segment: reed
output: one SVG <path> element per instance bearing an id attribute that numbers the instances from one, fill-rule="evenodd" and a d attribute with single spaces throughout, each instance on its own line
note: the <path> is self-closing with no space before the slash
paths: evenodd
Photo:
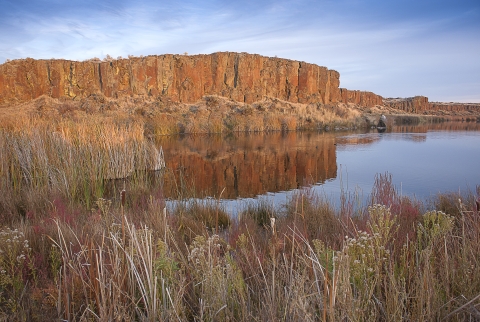
<path id="1" fill-rule="evenodd" d="M 39 321 L 54 320 L 83 321 L 335 321 L 435 320 L 456 321 L 478 320 L 480 307 L 480 215 L 476 206 L 477 195 L 442 194 L 425 203 L 399 195 L 388 174 L 377 176 L 369 204 L 362 209 L 353 207 L 345 196 L 344 206 L 337 209 L 327 200 L 306 189 L 293 196 L 284 207 L 274 207 L 267 202 L 251 205 L 237 218 L 230 218 L 217 200 L 201 201 L 184 200 L 173 206 L 162 198 L 161 191 L 148 189 L 148 181 L 153 179 L 140 171 L 162 166 L 161 151 L 156 151 L 145 135 L 145 124 L 138 120 L 110 122 L 59 120 L 53 123 L 33 119 L 11 124 L 0 130 L 0 164 L 2 193 L 0 200 L 0 319 Z M 111 187 L 104 180 L 127 175 L 131 177 Z M 184 195 L 179 183 L 179 197 Z"/>
<path id="2" fill-rule="evenodd" d="M 72 202 L 84 202 L 89 208 L 95 199 L 103 197 L 106 180 L 135 176 L 137 171 L 156 170 L 164 168 L 163 152 L 144 137 L 144 123 L 118 124 L 112 122 L 86 121 L 75 123 L 69 120 L 46 125 L 40 120 L 31 119 L 12 131 L 0 130 L 0 153 L 2 157 L 0 162 L 1 186 L 3 195 L 0 199 L 0 208 L 4 214 L 26 213 L 32 206 L 25 203 L 25 195 L 39 197 L 34 203 L 38 203 L 48 195 L 55 193 Z"/>
<path id="3" fill-rule="evenodd" d="M 408 239 L 399 252 L 395 252 L 395 237 L 400 226 L 398 215 L 390 207 L 375 205 L 368 209 L 366 231 L 354 226 L 353 233 L 339 242 L 325 236 L 329 228 L 336 227 L 328 220 L 308 225 L 306 234 L 303 220 L 314 216 L 316 197 L 310 195 L 304 203 L 302 216 L 301 197 L 296 202 L 296 214 L 272 210 L 276 220 L 262 226 L 248 224 L 248 217 L 217 231 L 201 230 L 186 241 L 178 220 L 183 210 L 164 211 L 153 198 L 142 216 L 104 201 L 97 202 L 99 213 L 86 214 L 90 225 L 76 225 L 59 218 L 44 224 L 44 235 L 50 236 L 42 248 L 36 234 L 26 234 L 21 237 L 31 245 L 27 258 L 45 256 L 50 259 L 43 283 L 36 284 L 33 275 L 18 275 L 27 268 L 27 262 L 15 262 L 16 268 L 5 273 L 9 276 L 17 275 L 18 289 L 41 289 L 47 293 L 58 317 L 70 321 L 115 319 L 148 321 L 185 320 L 287 320 L 312 321 L 409 319 L 458 320 L 475 317 L 480 285 L 475 281 L 480 275 L 477 267 L 480 227 L 477 212 L 462 204 L 462 220 L 438 211 L 426 212 L 415 227 L 415 239 Z M 34 293 L 17 291 L 20 311 L 28 303 L 22 297 Z M 308 231 L 316 226 L 325 225 L 325 232 L 312 236 Z M 13 293 L 6 293 L 9 284 L 4 282 L 2 290 L 5 299 L 13 297 Z M 350 234 L 339 221 L 338 234 Z M 2 311 L 13 317 L 13 311 L 3 304 Z M 462 276 L 473 276 L 467 283 Z M 46 269 L 39 266 L 34 271 L 39 272 Z M 199 213 L 201 205 L 197 205 L 194 211 Z M 31 224 L 41 224 L 32 220 Z"/>
<path id="4" fill-rule="evenodd" d="M 202 235 L 205 231 L 217 232 L 229 227 L 231 223 L 230 217 L 223 208 L 223 207 L 214 200 L 208 200 L 189 199 L 175 202 L 172 209 L 176 214 L 177 223 L 185 236 L 191 236 L 193 238 L 198 235 Z"/>
<path id="5" fill-rule="evenodd" d="M 275 210 L 272 204 L 265 200 L 261 200 L 261 201 L 249 203 L 243 211 L 238 215 L 241 222 L 248 219 L 253 219 L 254 222 L 261 227 L 265 227 L 269 225 L 271 221 L 270 218 L 275 218 Z"/>
<path id="6" fill-rule="evenodd" d="M 123 236 L 118 222 L 96 236 L 78 235 L 68 227 L 57 221 L 58 235 L 51 240 L 60 251 L 62 263 L 57 284 L 57 304 L 59 316 L 66 320 L 96 320 L 100 321 L 121 319 L 149 321 L 179 320 L 184 313 L 176 296 L 181 296 L 183 287 L 181 278 L 177 279 L 178 268 L 176 262 L 171 259 L 167 242 L 154 234 L 152 230 L 144 226 L 139 228 L 127 221 L 127 234 Z"/>

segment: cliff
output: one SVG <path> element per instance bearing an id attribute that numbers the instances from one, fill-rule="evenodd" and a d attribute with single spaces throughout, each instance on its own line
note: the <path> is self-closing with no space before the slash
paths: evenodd
<path id="1" fill-rule="evenodd" d="M 443 111 L 444 112 L 480 112 L 480 104 L 470 103 L 457 103 L 429 102 L 428 97 L 420 96 L 414 96 L 416 97 L 404 98 L 387 98 L 383 100 L 383 105 L 410 113 L 415 113 L 420 114 Z"/>
<path id="2" fill-rule="evenodd" d="M 348 90 L 344 88 L 340 88 L 340 102 L 345 103 L 352 103 L 359 106 L 372 107 L 378 105 L 383 105 L 383 97 L 374 93 L 365 91 L 352 90 Z"/>
<path id="3" fill-rule="evenodd" d="M 35 60 L 30 58 L 6 62 L 0 66 L 0 106 L 10 106 L 34 100 L 42 95 L 56 99 L 69 99 L 77 101 L 98 94 L 114 99 L 134 97 L 138 100 L 157 98 L 167 99 L 179 103 L 195 103 L 204 96 L 213 95 L 221 96 L 238 102 L 251 103 L 263 100 L 267 97 L 274 98 L 291 103 L 335 105 L 341 103 L 364 107 L 385 106 L 411 113 L 425 113 L 429 111 L 480 112 L 480 104 L 440 103 L 429 103 L 427 97 L 419 96 L 403 99 L 386 99 L 374 93 L 340 88 L 340 74 L 336 71 L 310 63 L 243 53 L 220 52 L 207 55 L 165 55 L 104 60 L 94 59 L 82 62 L 63 60 Z"/>
<path id="4" fill-rule="evenodd" d="M 421 113 L 429 109 L 429 105 L 428 98 L 423 96 L 414 96 L 416 97 L 404 98 L 390 98 L 384 99 L 383 104 L 386 106 L 407 112 L 412 113 Z"/>
<path id="5" fill-rule="evenodd" d="M 105 61 L 93 60 L 81 62 L 64 60 L 39 60 L 27 59 L 10 61 L 0 66 L 0 105 L 22 103 L 44 95 L 56 98 L 65 98 L 80 99 L 95 93 L 101 93 L 107 97 L 138 96 L 162 96 L 181 103 L 194 103 L 205 95 L 218 95 L 242 102 L 250 103 L 260 100 L 267 96 L 295 103 L 309 103 L 318 102 L 326 104 L 340 102 L 339 72 L 312 64 L 289 60 L 242 53 L 221 52 L 208 55 L 166 55 Z"/>

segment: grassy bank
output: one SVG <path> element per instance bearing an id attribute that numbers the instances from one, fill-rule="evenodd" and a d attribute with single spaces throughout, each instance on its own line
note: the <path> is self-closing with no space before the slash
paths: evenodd
<path id="1" fill-rule="evenodd" d="M 3 114 L 9 114 L 16 118 L 19 112 L 33 114 L 43 118 L 58 118 L 74 120 L 95 118 L 122 119 L 140 119 L 144 122 L 146 134 L 150 136 L 198 133 L 260 132 L 269 131 L 315 130 L 335 127 L 350 128 L 366 126 L 365 120 L 361 116 L 361 111 L 345 104 L 328 105 L 324 104 L 308 104 L 292 103 L 273 98 L 266 98 L 261 101 L 249 104 L 229 100 L 223 97 L 213 96 L 205 96 L 194 104 L 183 104 L 160 98 L 138 97 L 108 98 L 99 94 L 95 94 L 77 101 L 52 99 L 44 96 L 27 103 L 6 108 L 0 108 L 0 120 Z"/>
<path id="2" fill-rule="evenodd" d="M 307 189 L 300 191 L 281 210 L 267 203 L 253 204 L 242 212 L 237 219 L 230 218 L 217 200 L 189 202 L 180 201 L 167 210 L 160 185 L 153 182 L 162 178 L 144 174 L 146 170 L 161 166 L 161 155 L 148 137 L 163 125 L 148 123 L 144 116 L 130 115 L 124 118 L 84 118 L 76 112 L 66 117 L 59 116 L 47 121 L 41 117 L 3 120 L 0 132 L 0 320 L 9 321 L 371 321 L 399 320 L 422 321 L 467 321 L 480 319 L 480 214 L 474 200 L 477 195 L 442 194 L 431 200 L 419 201 L 398 194 L 389 175 L 378 175 L 368 206 L 360 209 L 346 194 L 339 208 Z M 128 185 L 118 178 L 129 175 Z"/>
<path id="3" fill-rule="evenodd" d="M 307 189 L 300 192 L 279 211 L 267 203 L 249 207 L 233 221 L 215 201 L 179 202 L 168 211 L 161 196 L 126 190 L 124 203 L 121 197 L 109 199 L 98 198 L 90 209 L 59 197 L 46 207 L 21 218 L 3 223 L 0 233 L 1 244 L 0 315 L 4 320 L 42 321 L 63 319 L 69 321 L 310 321 L 367 320 L 464 321 L 477 319 L 480 302 L 480 215 L 473 201 L 474 195 L 442 194 L 427 203 L 399 196 L 387 176 L 380 176 L 373 189 L 370 207 L 359 209 L 346 197 L 339 210 Z"/>
<path id="4" fill-rule="evenodd" d="M 161 169 L 164 165 L 163 154 L 144 134 L 144 122 L 132 120 L 124 122 L 96 119 L 75 121 L 68 119 L 47 120 L 32 116 L 24 119 L 4 121 L 0 130 L 0 188 L 2 192 L 0 199 L 0 212 L 3 217 L 11 217 L 19 214 L 25 216 L 29 212 L 45 208 L 45 200 L 56 198 L 67 200 L 73 204 L 81 204 L 89 208 L 99 198 L 104 197 L 108 180 L 130 177 L 132 182 L 142 183 L 145 170 Z"/>

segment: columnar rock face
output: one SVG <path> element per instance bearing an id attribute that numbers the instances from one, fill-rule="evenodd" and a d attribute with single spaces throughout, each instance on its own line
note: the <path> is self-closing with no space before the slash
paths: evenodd
<path id="1" fill-rule="evenodd" d="M 68 97 L 73 99 L 82 98 L 94 93 L 102 93 L 108 97 L 135 96 L 162 96 L 178 102 L 194 103 L 205 95 L 220 95 L 237 101 L 249 103 L 263 99 L 265 96 L 274 97 L 291 102 L 308 103 L 335 103 L 340 101 L 339 72 L 308 63 L 241 53 L 222 52 L 208 55 L 166 55 L 104 61 L 94 60 L 81 62 L 62 60 L 36 60 L 30 59 L 16 60 L 0 65 L 0 105 L 19 103 L 31 100 L 45 94 L 54 98 Z"/>
<path id="2" fill-rule="evenodd" d="M 362 91 L 354 90 L 348 90 L 344 88 L 340 88 L 340 101 L 344 103 L 353 103 L 357 105 L 367 107 L 371 107 L 377 105 L 383 105 L 383 97 L 371 92 Z"/>
<path id="3" fill-rule="evenodd" d="M 275 98 L 294 103 L 319 103 L 323 104 L 352 103 L 358 106 L 369 107 L 383 105 L 413 113 L 441 110 L 446 111 L 480 111 L 480 104 L 440 103 L 429 103 L 427 97 L 419 96 L 403 99 L 385 99 L 373 93 L 339 88 L 339 73 L 320 66 L 303 62 L 244 53 L 221 52 L 208 55 L 162 55 L 103 61 L 97 59 L 82 62 L 62 60 L 41 60 L 27 59 L 10 61 L 0 65 L 0 106 L 12 105 L 29 101 L 44 95 L 56 98 L 80 99 L 99 93 L 112 98 L 120 98 L 125 96 L 167 98 L 175 102 L 194 103 L 206 95 L 218 95 L 240 102 L 251 103 L 262 100 L 266 97 Z"/>
<path id="4" fill-rule="evenodd" d="M 478 102 L 477 104 L 473 103 L 456 103 L 430 102 L 429 105 L 430 111 L 448 111 L 457 112 L 464 111 L 479 112 L 480 110 L 480 105 Z"/>
<path id="5" fill-rule="evenodd" d="M 400 110 L 411 113 L 420 113 L 429 109 L 428 97 L 422 96 L 414 96 L 416 97 L 400 98 L 387 98 L 382 101 L 387 106 Z"/>
<path id="6" fill-rule="evenodd" d="M 429 105 L 428 98 L 423 96 L 414 96 L 416 97 L 404 98 L 392 98 L 384 99 L 383 103 L 387 106 L 407 112 L 412 113 L 420 113 L 429 109 Z"/>
<path id="7" fill-rule="evenodd" d="M 428 97 L 420 96 L 414 96 L 416 97 L 404 98 L 388 98 L 383 100 L 384 105 L 410 113 L 420 113 L 434 111 L 447 111 L 458 112 L 469 111 L 476 112 L 480 111 L 480 104 L 468 103 L 449 103 L 433 102 L 429 102 Z"/>

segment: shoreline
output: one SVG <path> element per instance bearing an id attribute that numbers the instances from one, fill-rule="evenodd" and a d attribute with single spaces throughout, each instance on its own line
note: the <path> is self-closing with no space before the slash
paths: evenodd
<path id="1" fill-rule="evenodd" d="M 33 118 L 55 122 L 69 120 L 77 122 L 104 120 L 120 123 L 139 121 L 144 124 L 146 136 L 151 137 L 166 135 L 204 133 L 256 132 L 281 131 L 350 129 L 369 128 L 376 125 L 381 115 L 387 116 L 389 126 L 392 119 L 399 124 L 416 124 L 424 122 L 462 121 L 471 122 L 480 122 L 480 111 L 437 111 L 418 113 L 412 113 L 386 106 L 362 107 L 352 103 L 324 104 L 304 104 L 288 102 L 273 98 L 268 98 L 251 104 L 241 103 L 219 96 L 205 96 L 194 104 L 188 104 L 143 97 L 126 97 L 114 99 L 98 94 L 76 101 L 65 99 L 54 99 L 46 95 L 29 102 L 11 106 L 0 107 L 0 122 L 4 125 L 13 122 L 18 123 L 20 119 Z"/>

